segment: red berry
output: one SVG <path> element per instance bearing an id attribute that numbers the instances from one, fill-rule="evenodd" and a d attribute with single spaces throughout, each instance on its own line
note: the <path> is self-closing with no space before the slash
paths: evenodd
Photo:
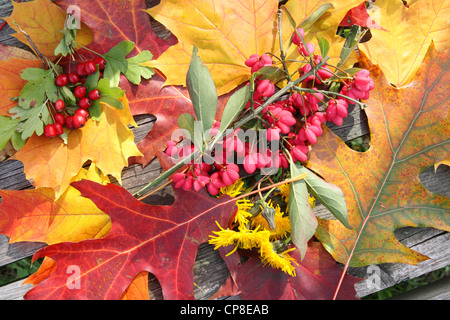
<path id="1" fill-rule="evenodd" d="M 47 124 L 44 128 L 44 135 L 49 138 L 52 138 L 56 136 L 56 132 L 55 128 L 53 124 Z"/>
<path id="2" fill-rule="evenodd" d="M 87 89 L 86 88 L 84 85 L 80 85 L 76 87 L 74 91 L 75 96 L 80 99 L 83 98 L 86 94 Z"/>
<path id="3" fill-rule="evenodd" d="M 65 117 L 64 115 L 60 113 L 56 113 L 54 116 L 55 122 L 60 124 L 63 125 L 65 124 Z"/>
<path id="4" fill-rule="evenodd" d="M 84 68 L 86 73 L 89 74 L 95 73 L 97 69 L 96 65 L 94 61 L 91 60 L 86 62 Z"/>
<path id="5" fill-rule="evenodd" d="M 92 102 L 88 97 L 84 97 L 80 99 L 79 103 L 78 103 L 80 108 L 84 109 L 88 109 L 91 106 Z"/>
<path id="6" fill-rule="evenodd" d="M 73 84 L 75 84 L 79 82 L 80 81 L 80 77 L 75 73 L 69 73 L 68 78 L 69 82 Z"/>
<path id="7" fill-rule="evenodd" d="M 64 131 L 62 125 L 60 123 L 56 122 L 53 125 L 55 129 L 55 133 L 56 135 L 60 135 L 63 134 Z"/>
<path id="8" fill-rule="evenodd" d="M 69 129 L 73 129 L 74 127 L 72 122 L 73 120 L 73 116 L 67 116 L 65 120 L 66 127 L 67 126 Z"/>
<path id="9" fill-rule="evenodd" d="M 87 74 L 85 70 L 85 64 L 83 63 L 79 63 L 76 68 L 76 73 L 80 76 L 86 76 Z"/>
<path id="10" fill-rule="evenodd" d="M 80 115 L 75 114 L 73 117 L 72 121 L 73 127 L 78 128 L 84 127 L 85 123 L 86 123 L 86 119 Z"/>
<path id="11" fill-rule="evenodd" d="M 58 99 L 55 103 L 55 109 L 59 112 L 60 112 L 64 109 L 65 105 L 65 104 L 64 100 L 60 99 Z"/>
<path id="12" fill-rule="evenodd" d="M 89 98 L 92 100 L 98 100 L 101 96 L 101 92 L 97 89 L 95 89 L 89 92 Z"/>
<path id="13" fill-rule="evenodd" d="M 85 118 L 87 118 L 89 116 L 89 112 L 86 110 L 82 108 L 78 108 L 75 112 L 76 115 L 80 115 L 84 117 Z"/>
<path id="14" fill-rule="evenodd" d="M 100 70 L 104 70 L 104 69 L 106 65 L 106 60 L 101 57 L 98 57 L 94 58 L 94 63 L 98 65 Z"/>
<path id="15" fill-rule="evenodd" d="M 63 74 L 57 77 L 55 81 L 58 86 L 61 87 L 66 86 L 68 84 L 69 80 L 67 75 Z"/>

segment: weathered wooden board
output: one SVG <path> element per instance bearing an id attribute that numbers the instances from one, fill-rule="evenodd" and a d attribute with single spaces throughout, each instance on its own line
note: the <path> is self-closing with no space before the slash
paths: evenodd
<path id="1" fill-rule="evenodd" d="M 391 286 L 406 279 L 414 278 L 428 272 L 450 264 L 450 235 L 445 232 L 428 228 L 404 228 L 396 231 L 396 235 L 401 243 L 432 258 L 416 266 L 401 264 L 387 264 L 357 268 L 350 268 L 349 273 L 364 278 L 369 278 L 358 283 L 355 287 L 357 294 L 361 297 L 384 288 Z M 228 277 L 229 273 L 227 268 L 217 251 L 213 251 L 212 245 L 202 244 L 199 249 L 194 269 L 194 291 L 196 299 L 207 299 L 212 296 Z M 137 164 L 124 169 L 122 176 L 123 185 L 129 192 L 134 192 L 159 175 L 162 170 L 156 160 L 144 168 Z M 26 179 L 21 162 L 8 160 L 0 163 L 0 189 L 21 190 L 33 187 L 31 183 Z M 338 127 L 330 125 L 334 132 L 345 141 L 368 134 L 369 130 L 365 113 L 357 108 L 352 108 L 349 115 L 342 126 Z M 5 265 L 31 255 L 45 244 L 39 243 L 22 243 L 8 244 L 8 237 L 0 235 L 0 266 Z M 432 167 L 421 173 L 420 179 L 428 190 L 450 196 L 450 167 L 440 166 L 435 173 Z M 0 299 L 20 299 L 31 287 L 30 285 L 20 286 L 22 281 L 18 281 L 0 288 Z M 133 129 L 137 141 L 141 140 L 151 128 L 155 120 L 153 116 L 143 116 L 135 118 L 139 126 Z M 169 205 L 173 200 L 172 188 L 168 186 L 144 200 L 147 203 Z M 15 38 L 10 36 L 11 30 L 7 24 L 4 29 L 0 31 L 0 43 L 19 47 L 27 49 L 27 46 L 19 42 Z M 149 281 L 149 287 L 152 299 L 161 299 L 163 295 L 157 279 L 150 274 Z M 8 16 L 12 10 L 11 0 L 0 0 L 0 17 Z M 317 216 L 324 218 L 332 216 L 320 203 L 314 211 Z M 381 278 L 380 286 L 374 286 L 371 276 L 376 269 Z M 444 291 L 438 296 L 442 299 L 450 298 Z M 158 26 L 161 33 L 167 35 L 167 31 Z"/>

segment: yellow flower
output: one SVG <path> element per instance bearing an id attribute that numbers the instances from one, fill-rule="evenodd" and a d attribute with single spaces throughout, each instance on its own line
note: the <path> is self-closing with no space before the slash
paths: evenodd
<path id="1" fill-rule="evenodd" d="M 294 248 L 289 249 L 277 254 L 271 241 L 266 241 L 261 243 L 260 252 L 263 264 L 269 264 L 272 268 L 277 268 L 291 276 L 296 276 L 295 269 L 292 263 L 298 264 L 295 259 L 287 253 L 296 249 Z"/>
<path id="2" fill-rule="evenodd" d="M 241 194 L 243 186 L 244 186 L 244 182 L 241 177 L 233 184 L 229 186 L 223 187 L 219 189 L 219 193 L 222 195 L 228 195 L 233 198 L 236 197 Z"/>
<path id="3" fill-rule="evenodd" d="M 252 203 L 247 199 L 243 198 L 236 201 L 237 209 L 236 216 L 235 214 L 234 222 L 239 224 L 239 226 L 245 225 L 249 222 L 248 218 L 249 218 L 253 215 L 247 211 L 253 207 L 253 203 Z"/>
<path id="4" fill-rule="evenodd" d="M 280 191 L 281 192 L 276 193 L 276 195 L 281 194 L 282 199 L 287 203 L 289 198 L 290 191 L 290 187 L 289 184 L 283 184 L 279 186 L 278 187 Z"/>
<path id="5" fill-rule="evenodd" d="M 210 236 L 209 243 L 215 245 L 214 249 L 218 249 L 219 247 L 231 245 L 235 245 L 235 249 L 227 255 L 232 254 L 237 248 L 248 249 L 257 248 L 264 239 L 269 238 L 270 234 L 268 231 L 261 231 L 257 229 L 251 230 L 244 227 L 240 227 L 238 231 L 228 229 L 224 229 L 216 222 L 221 230 L 212 232 L 218 236 Z"/>

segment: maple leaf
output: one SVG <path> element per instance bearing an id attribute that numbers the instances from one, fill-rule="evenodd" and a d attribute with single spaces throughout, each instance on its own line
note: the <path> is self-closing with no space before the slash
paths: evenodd
<path id="1" fill-rule="evenodd" d="M 252 54 L 256 53 L 260 55 L 266 52 L 273 52 L 276 45 L 274 41 L 276 32 L 273 27 L 277 15 L 278 1 L 274 0 L 259 0 L 251 2 L 229 1 L 212 1 L 207 3 L 199 1 L 192 1 L 181 6 L 177 1 L 163 0 L 159 5 L 147 10 L 149 14 L 168 28 L 178 38 L 179 42 L 165 51 L 157 60 L 150 61 L 144 64 L 159 69 L 166 77 L 166 85 L 185 85 L 185 80 L 191 57 L 192 49 L 195 44 L 198 48 L 201 59 L 209 69 L 216 86 L 219 95 L 229 92 L 240 84 L 250 79 L 251 74 L 249 68 L 245 66 L 245 61 Z"/>
<path id="2" fill-rule="evenodd" d="M 27 81 L 21 78 L 20 73 L 27 68 L 33 68 L 42 66 L 42 62 L 35 56 L 29 52 L 19 48 L 7 46 L 0 44 L 0 94 L 0 115 L 10 115 L 8 111 L 18 103 L 10 99 L 19 96 L 20 92 Z"/>
<path id="3" fill-rule="evenodd" d="M 127 159 L 132 156 L 137 156 L 141 155 L 134 142 L 134 136 L 132 132 L 127 126 L 132 119 L 130 114 L 127 100 L 125 96 L 120 99 L 124 105 L 124 112 L 102 103 L 102 111 L 99 121 L 88 121 L 83 128 L 70 131 L 67 144 L 58 139 L 50 140 L 46 137 L 33 135 L 21 149 L 12 157 L 23 162 L 25 173 L 28 179 L 32 179 L 36 187 L 52 187 L 56 193 L 56 197 L 62 194 L 69 185 L 73 176 L 83 165 L 86 161 L 90 160 L 94 162 L 103 173 L 112 175 L 120 182 L 122 169 L 129 164 Z"/>
<path id="4" fill-rule="evenodd" d="M 260 259 L 256 257 L 251 257 L 245 262 L 241 264 L 237 261 L 226 263 L 233 271 L 230 277 L 214 296 L 214 298 L 229 295 L 236 295 L 240 294 L 244 300 L 328 300 L 332 298 L 342 272 L 341 268 L 337 266 L 335 261 L 319 242 L 313 240 L 308 243 L 308 249 L 304 258 L 299 264 L 295 266 L 295 276 L 290 276 L 280 270 L 263 265 Z M 352 276 L 347 276 L 341 287 L 339 299 L 351 300 L 356 298 L 356 293 L 354 287 L 355 283 L 361 280 Z M 294 250 L 289 254 L 298 261 L 300 261 L 300 250 Z M 230 259 L 226 256 L 222 255 L 226 261 Z"/>
<path id="5" fill-rule="evenodd" d="M 347 205 L 349 222 L 353 230 L 345 228 L 340 222 L 320 220 L 316 236 L 337 261 L 345 263 L 350 259 L 350 265 L 357 266 L 387 262 L 416 264 L 429 258 L 404 246 L 394 237 L 394 230 L 405 226 L 430 227 L 450 231 L 448 207 L 449 203 L 448 198 L 437 194 L 432 194 L 424 188 L 419 179 L 420 172 L 447 157 L 449 151 L 448 84 L 449 79 L 448 66 L 448 50 L 443 53 L 438 53 L 431 47 L 411 86 L 400 88 L 390 86 L 380 67 L 374 65 L 363 55 L 359 64 L 370 71 L 376 85 L 367 104 L 366 110 L 371 136 L 371 146 L 368 151 L 361 153 L 353 151 L 328 129 L 324 130 L 324 134 L 313 148 L 308 166 L 329 182 L 341 188 L 344 193 Z"/>
<path id="6" fill-rule="evenodd" d="M 418 1 L 408 7 L 396 2 L 385 0 L 379 0 L 371 10 L 373 19 L 380 25 L 388 30 L 371 29 L 372 38 L 359 47 L 372 62 L 378 64 L 390 83 L 400 87 L 411 82 L 420 66 L 432 41 L 438 51 L 448 48 L 450 44 L 448 21 L 450 10 L 450 1 L 442 0 L 430 2 L 424 1 Z"/>
<path id="7" fill-rule="evenodd" d="M 50 244 L 66 241 L 78 242 L 85 239 L 100 238 L 106 235 L 109 231 L 111 226 L 109 217 L 98 209 L 89 199 L 81 197 L 79 191 L 70 186 L 59 198 L 55 200 L 55 191 L 50 188 L 40 188 L 20 191 L 12 190 L 0 190 L 2 201 L 0 205 L 0 233 L 7 235 L 10 239 L 10 243 L 24 241 L 44 242 Z M 73 181 L 87 179 L 100 183 L 110 182 L 108 177 L 100 173 L 92 163 L 89 169 L 82 168 Z"/>
<path id="8" fill-rule="evenodd" d="M 286 55 L 286 59 L 294 61 L 302 59 L 295 45 L 289 46 L 291 40 L 291 36 L 295 31 L 289 19 L 289 15 L 294 19 L 297 26 L 298 27 L 318 10 L 327 5 L 331 5 L 331 8 L 323 13 L 313 24 L 308 24 L 305 33 L 305 41 L 313 43 L 318 49 L 318 37 L 325 39 L 329 44 L 329 50 L 327 55 L 331 58 L 326 62 L 332 65 L 337 65 L 340 61 L 340 56 L 342 48 L 346 40 L 336 34 L 339 25 L 348 10 L 359 4 L 360 0 L 334 1 L 313 0 L 311 1 L 300 1 L 290 0 L 283 7 L 287 14 L 282 16 L 282 40 L 284 49 L 287 50 Z M 351 67 L 357 60 L 356 53 L 352 53 L 342 67 Z M 303 64 L 291 63 L 288 68 L 292 73 Z M 294 79 L 298 78 L 298 75 L 294 75 Z"/>
<path id="9" fill-rule="evenodd" d="M 24 32 L 32 39 L 34 46 L 38 49 L 39 53 L 31 46 L 36 54 L 41 54 L 51 59 L 54 57 L 54 51 L 63 37 L 62 28 L 65 24 L 66 18 L 65 12 L 50 0 L 37 0 L 33 1 L 20 3 L 13 2 L 13 12 L 9 17 L 3 18 L 13 30 L 17 32 L 13 36 L 23 43 L 30 46 L 30 44 Z M 92 31 L 82 23 L 77 33 L 77 42 L 84 46 L 90 43 L 93 37 Z"/>
<path id="10" fill-rule="evenodd" d="M 98 208 L 110 216 L 112 224 L 110 233 L 105 238 L 74 243 L 65 242 L 52 245 L 42 249 L 36 253 L 33 260 L 47 255 L 56 262 L 55 272 L 28 292 L 25 299 L 120 299 L 124 291 L 139 272 L 145 271 L 154 274 L 161 284 L 165 299 L 184 299 L 193 298 L 193 276 L 192 272 L 198 246 L 207 240 L 212 231 L 217 228 L 215 221 L 223 225 L 227 225 L 235 207 L 234 201 L 227 202 L 229 197 L 213 198 L 204 190 L 200 192 L 188 192 L 175 188 L 175 201 L 171 206 L 147 205 L 137 200 L 126 190 L 119 186 L 111 184 L 105 186 L 86 180 L 71 183 L 81 194 L 94 202 Z M 80 290 L 70 290 L 66 285 L 67 276 L 66 271 L 69 265 L 80 266 Z M 166 168 L 170 160 L 164 155 L 160 155 L 162 166 Z"/>

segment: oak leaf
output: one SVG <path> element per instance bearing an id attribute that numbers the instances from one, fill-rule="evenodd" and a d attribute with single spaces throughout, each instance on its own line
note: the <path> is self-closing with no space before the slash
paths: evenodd
<path id="1" fill-rule="evenodd" d="M 55 191 L 50 188 L 41 188 L 17 191 L 13 190 L 0 190 L 2 201 L 0 205 L 0 233 L 7 235 L 10 239 L 10 243 L 25 241 L 44 242 L 48 244 L 52 244 L 64 241 L 70 241 L 75 242 L 87 239 L 103 237 L 109 232 L 111 226 L 109 217 L 101 211 L 88 199 L 81 197 L 79 191 L 70 186 L 59 198 L 55 199 Z M 109 183 L 108 177 L 99 172 L 92 163 L 88 169 L 82 168 L 77 176 L 72 181 L 86 179 L 100 183 Z"/>
<path id="2" fill-rule="evenodd" d="M 420 227 L 430 227 L 450 231 L 448 206 L 449 202 L 448 198 L 437 194 L 432 194 L 424 188 L 419 179 L 420 172 L 447 157 L 449 148 L 448 87 L 449 76 L 448 69 L 448 49 L 443 53 L 438 53 L 431 47 L 412 84 L 407 87 L 395 88 L 389 84 L 380 67 L 374 65 L 363 55 L 360 62 L 361 67 L 368 68 L 376 85 L 367 104 L 366 110 L 370 131 L 371 145 L 368 151 L 361 153 L 352 150 L 328 129 L 324 130 L 324 134 L 312 150 L 308 166 L 329 182 L 341 188 L 345 195 L 351 231 L 335 220 L 321 220 L 315 235 L 338 262 L 345 263 L 350 260 L 350 265 L 355 266 L 382 263 L 403 263 L 416 264 L 429 258 L 424 255 L 410 249 L 399 242 L 393 234 L 396 229 L 407 226 Z"/>
<path id="3" fill-rule="evenodd" d="M 319 242 L 313 240 L 308 243 L 308 249 L 304 258 L 295 268 L 296 277 L 290 276 L 279 270 L 264 265 L 258 257 L 251 257 L 244 263 L 231 266 L 232 274 L 214 297 L 218 297 L 230 295 L 236 295 L 240 294 L 244 300 L 329 300 L 332 298 L 342 272 L 341 268 L 337 266 L 335 261 Z M 356 293 L 354 288 L 354 284 L 362 280 L 349 275 L 345 279 L 341 288 L 339 299 L 351 300 L 356 299 Z M 294 250 L 289 254 L 298 261 L 300 261 L 300 250 Z M 223 257 L 227 261 L 228 257 Z M 229 267 L 231 263 L 226 263 Z"/>
<path id="4" fill-rule="evenodd" d="M 137 200 L 126 190 L 119 186 L 111 184 L 105 186 L 87 180 L 71 183 L 81 194 L 94 202 L 98 208 L 110 216 L 112 225 L 110 233 L 105 238 L 74 243 L 64 242 L 43 248 L 34 255 L 33 260 L 46 256 L 56 261 L 56 269 L 49 277 L 30 290 L 24 298 L 29 299 L 120 299 L 123 293 L 138 273 L 145 271 L 154 274 L 161 285 L 165 299 L 193 299 L 193 276 L 192 272 L 198 246 L 207 241 L 211 232 L 217 228 L 215 221 L 222 225 L 227 225 L 235 207 L 234 201 L 230 201 L 228 196 L 217 198 L 212 197 L 204 190 L 197 192 L 188 192 L 175 188 L 175 201 L 171 206 L 147 205 Z M 80 267 L 80 290 L 70 290 L 66 285 L 67 276 L 66 271 L 69 265 L 76 265 Z M 163 167 L 169 167 L 167 156 L 163 155 L 159 158 Z"/>

